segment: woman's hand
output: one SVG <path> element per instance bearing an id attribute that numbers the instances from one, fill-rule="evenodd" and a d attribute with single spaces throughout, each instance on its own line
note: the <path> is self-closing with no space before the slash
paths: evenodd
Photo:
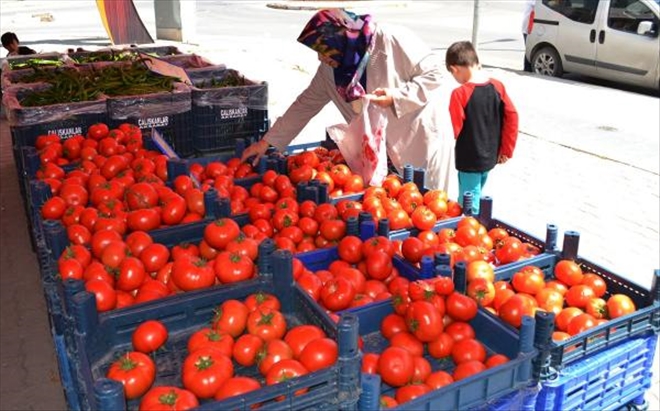
<path id="1" fill-rule="evenodd" d="M 376 88 L 372 93 L 367 95 L 370 101 L 376 104 L 381 107 L 391 107 L 394 103 L 391 89 L 385 88 Z"/>
<path id="2" fill-rule="evenodd" d="M 241 158 L 241 162 L 245 162 L 249 158 L 255 156 L 255 158 L 252 162 L 252 165 L 255 166 L 258 164 L 259 160 L 266 152 L 269 146 L 269 144 L 266 140 L 262 138 L 261 140 L 254 143 L 245 149 Z"/>

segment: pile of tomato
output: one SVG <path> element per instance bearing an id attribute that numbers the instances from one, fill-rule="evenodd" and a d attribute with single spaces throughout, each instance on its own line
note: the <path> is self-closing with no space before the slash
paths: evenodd
<path id="1" fill-rule="evenodd" d="M 474 300 L 455 291 L 452 279 L 447 277 L 439 277 L 429 280 L 406 281 L 396 282 L 394 289 L 394 312 L 383 317 L 380 324 L 380 333 L 386 341 L 385 347 L 366 347 L 362 365 L 362 372 L 380 375 L 383 383 L 394 389 L 394 395 L 381 395 L 381 407 L 388 408 L 407 402 L 451 383 L 464 379 L 488 369 L 508 362 L 509 358 L 502 354 L 490 353 L 487 347 L 476 338 L 476 334 L 469 322 L 477 315 L 478 307 Z M 442 369 L 434 369 L 427 358 L 450 360 L 442 363 Z"/>
<path id="2" fill-rule="evenodd" d="M 257 274 L 256 265 L 258 242 L 241 234 L 238 223 L 225 217 L 212 222 L 205 227 L 202 238 L 196 243 L 182 243 L 169 248 L 162 244 L 155 243 L 149 234 L 143 231 L 135 231 L 124 237 L 117 231 L 108 229 L 95 232 L 92 236 L 88 247 L 78 244 L 72 244 L 64 250 L 57 262 L 59 276 L 63 279 L 82 280 L 87 291 L 95 294 L 98 312 L 103 312 L 166 297 L 175 293 L 197 290 L 220 284 L 229 284 L 251 279 Z"/>
<path id="3" fill-rule="evenodd" d="M 226 300 L 218 306 L 215 316 L 209 325 L 198 329 L 188 336 L 186 350 L 180 371 L 182 386 L 154 386 L 158 372 L 158 356 L 151 354 L 160 350 L 167 350 L 168 329 L 160 322 L 154 320 L 146 321 L 136 328 L 132 336 L 133 350 L 125 353 L 110 365 L 106 377 L 122 382 L 127 400 L 140 399 L 139 409 L 143 411 L 169 409 L 183 410 L 197 407 L 202 400 L 221 400 L 250 392 L 261 388 L 263 384 L 272 385 L 334 365 L 338 357 L 338 345 L 320 328 L 313 325 L 301 325 L 288 327 L 285 317 L 280 310 L 280 302 L 275 296 L 265 293 L 250 294 L 244 301 Z M 303 387 L 294 394 L 299 395 L 308 390 Z M 166 369 L 167 374 L 174 371 Z"/>
<path id="4" fill-rule="evenodd" d="M 558 261 L 554 267 L 552 278 L 546 278 L 545 274 L 538 266 L 528 265 L 515 272 L 510 281 L 496 280 L 491 266 L 478 262 L 471 262 L 467 268 L 467 294 L 480 304 L 496 314 L 507 323 L 515 327 L 520 327 L 522 316 L 534 316 L 538 310 L 552 312 L 555 316 L 555 330 L 552 337 L 555 341 L 564 340 L 608 321 L 633 312 L 637 309 L 631 298 L 623 294 L 614 294 L 607 297 L 607 283 L 599 274 L 587 272 L 585 274 L 579 264 L 572 260 L 564 259 Z"/>
<path id="5" fill-rule="evenodd" d="M 530 243 L 524 242 L 504 229 L 499 227 L 488 230 L 474 217 L 464 217 L 458 221 L 455 228 L 443 228 L 436 232 L 429 230 L 420 231 L 416 236 L 410 236 L 402 242 L 402 254 L 409 261 L 415 264 L 419 263 L 423 256 L 432 256 L 437 253 L 450 255 L 450 262 L 452 266 L 457 262 L 461 261 L 468 264 L 474 261 L 482 261 L 491 265 L 498 266 L 534 257 L 540 253 L 539 248 Z"/>

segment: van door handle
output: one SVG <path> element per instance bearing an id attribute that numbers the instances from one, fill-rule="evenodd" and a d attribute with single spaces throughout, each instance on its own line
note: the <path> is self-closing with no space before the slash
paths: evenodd
<path id="1" fill-rule="evenodd" d="M 590 34 L 589 39 L 591 43 L 594 43 L 596 38 L 596 30 L 594 29 L 593 28 L 590 32 Z"/>
<path id="2" fill-rule="evenodd" d="M 603 44 L 605 39 L 605 34 L 604 30 L 601 30 L 599 33 L 598 40 L 600 44 Z"/>

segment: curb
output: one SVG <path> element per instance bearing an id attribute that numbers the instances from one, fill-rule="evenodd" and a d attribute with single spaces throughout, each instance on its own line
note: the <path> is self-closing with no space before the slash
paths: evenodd
<path id="1" fill-rule="evenodd" d="M 333 8 L 343 8 L 347 9 L 364 8 L 389 7 L 408 7 L 409 1 L 374 1 L 364 0 L 342 1 L 332 1 L 296 0 L 274 3 L 267 3 L 265 7 L 284 10 L 306 10 L 310 11 Z"/>

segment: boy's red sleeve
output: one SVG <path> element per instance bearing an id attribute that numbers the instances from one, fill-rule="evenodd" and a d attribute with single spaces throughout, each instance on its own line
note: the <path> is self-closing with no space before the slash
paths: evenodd
<path id="1" fill-rule="evenodd" d="M 511 158 L 515 149 L 519 127 L 519 118 L 518 113 L 514 105 L 501 82 L 495 80 L 494 84 L 501 97 L 504 107 L 504 112 L 502 126 L 502 139 L 499 154 L 504 155 Z"/>
<path id="2" fill-rule="evenodd" d="M 465 113 L 464 108 L 466 104 L 467 100 L 465 97 L 464 87 L 460 87 L 452 91 L 450 101 L 449 108 L 455 139 L 457 138 L 460 133 L 462 129 L 465 118 Z"/>

